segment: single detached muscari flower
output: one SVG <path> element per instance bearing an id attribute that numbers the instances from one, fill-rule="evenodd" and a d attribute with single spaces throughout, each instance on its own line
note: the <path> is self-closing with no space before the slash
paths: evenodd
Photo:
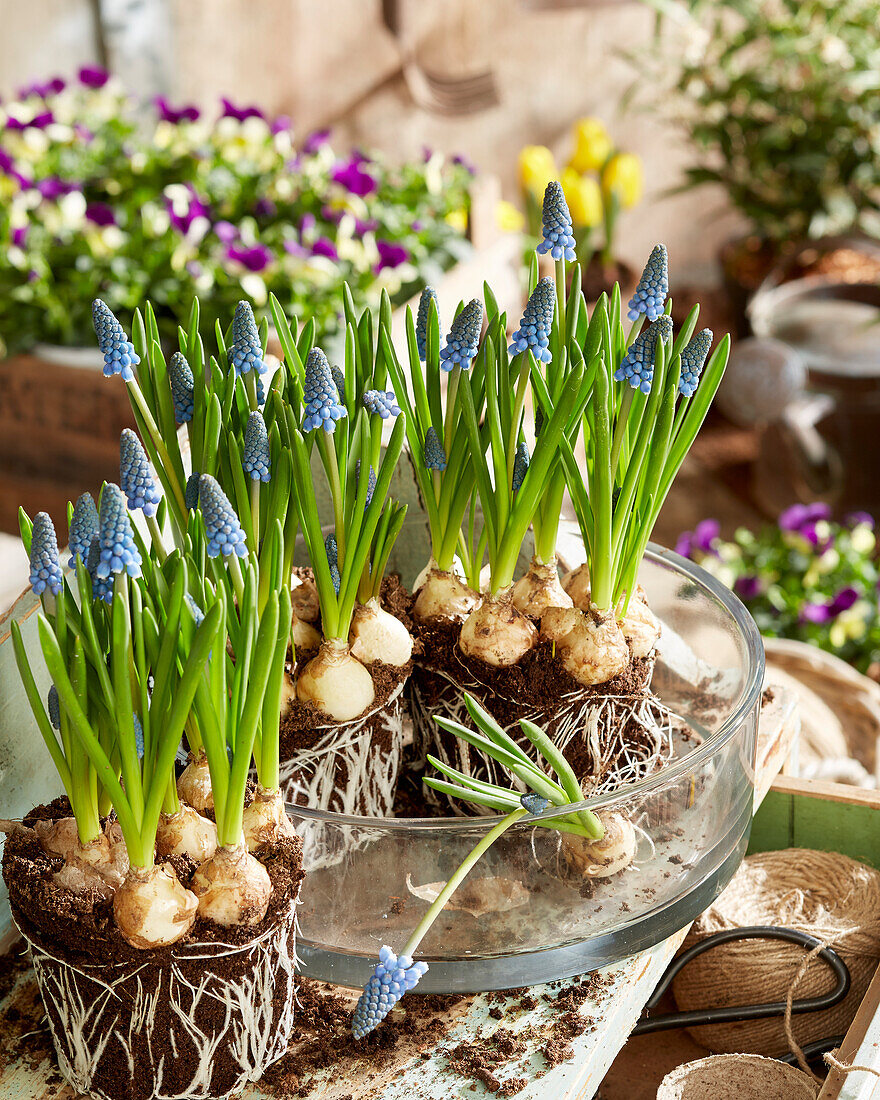
<path id="1" fill-rule="evenodd" d="M 228 499 L 215 478 L 204 473 L 199 480 L 199 504 L 204 520 L 207 537 L 207 555 L 212 558 L 219 556 L 227 557 L 232 556 L 245 557 L 247 553 L 246 539 L 238 518 Z"/>
<path id="2" fill-rule="evenodd" d="M 194 414 L 194 377 L 191 369 L 186 359 L 182 353 L 178 351 L 171 356 L 168 367 L 168 374 L 174 410 L 175 421 L 179 424 L 190 422 Z"/>
<path id="3" fill-rule="evenodd" d="M 92 595 L 94 600 L 103 600 L 108 603 L 112 602 L 114 586 L 112 577 L 103 578 L 98 575 L 98 568 L 101 558 L 101 543 L 100 534 L 96 533 L 93 537 L 88 553 L 87 568 L 92 584 Z"/>
<path id="4" fill-rule="evenodd" d="M 658 335 L 665 343 L 672 337 L 672 320 L 665 314 L 661 314 L 658 320 L 640 333 L 629 348 L 614 376 L 614 381 L 626 381 L 634 389 L 638 389 L 645 394 L 650 393 L 654 373 L 656 342 Z"/>
<path id="5" fill-rule="evenodd" d="M 250 304 L 241 300 L 236 307 L 232 328 L 233 342 L 229 352 L 229 361 L 239 377 L 253 370 L 262 375 L 267 369 L 263 359 L 263 352 L 255 319 Z"/>
<path id="6" fill-rule="evenodd" d="M 30 555 L 30 569 L 29 580 L 34 592 L 40 596 L 47 588 L 54 596 L 59 593 L 63 585 L 63 576 L 54 526 L 48 514 L 40 511 L 34 518 Z"/>
<path id="7" fill-rule="evenodd" d="M 194 511 L 198 508 L 199 500 L 200 472 L 194 472 L 189 475 L 186 483 L 184 495 L 185 506 L 188 511 Z"/>
<path id="8" fill-rule="evenodd" d="M 338 549 L 336 537 L 334 533 L 329 533 L 325 539 L 325 552 L 327 557 L 331 578 L 336 594 L 339 594 L 341 579 L 338 568 Z"/>
<path id="9" fill-rule="evenodd" d="M 512 475 L 511 487 L 514 492 L 518 491 L 522 485 L 529 466 L 530 458 L 528 448 L 525 441 L 521 441 L 517 446 Z"/>
<path id="10" fill-rule="evenodd" d="M 336 386 L 340 402 L 345 403 L 345 378 L 344 373 L 340 367 L 334 365 L 330 367 L 332 377 Z"/>
<path id="11" fill-rule="evenodd" d="M 681 371 L 679 385 L 679 392 L 686 397 L 692 397 L 695 392 L 712 343 L 713 335 L 712 330 L 706 328 L 697 333 L 689 342 L 681 354 Z"/>
<path id="12" fill-rule="evenodd" d="M 99 579 L 108 580 L 111 575 L 125 573 L 132 577 L 141 576 L 141 556 L 135 542 L 124 495 L 117 485 L 108 482 L 101 493 L 98 542 L 99 546 L 99 559 L 95 568 L 95 574 Z"/>
<path id="13" fill-rule="evenodd" d="M 402 413 L 393 391 L 367 390 L 362 396 L 362 404 L 371 414 L 378 415 L 384 420 L 389 417 L 395 417 Z"/>
<path id="14" fill-rule="evenodd" d="M 628 319 L 632 321 L 637 320 L 643 313 L 651 323 L 655 321 L 662 315 L 669 289 L 668 278 L 668 259 L 665 245 L 659 244 L 654 247 L 637 285 L 635 292 L 629 303 Z"/>
<path id="15" fill-rule="evenodd" d="M 127 498 L 128 507 L 132 510 L 141 509 L 146 517 L 150 517 L 155 515 L 163 496 L 161 489 L 154 481 L 146 454 L 138 437 L 131 429 L 126 428 L 122 431 L 120 441 L 120 485 Z"/>
<path id="16" fill-rule="evenodd" d="M 51 724 L 55 730 L 60 730 L 60 702 L 56 686 L 52 684 L 49 689 L 47 697 L 47 704 L 48 714 Z"/>
<path id="17" fill-rule="evenodd" d="M 576 260 L 575 243 L 571 217 L 561 184 L 557 181 L 550 181 L 545 189 L 542 212 L 542 228 L 543 238 L 536 250 L 540 254 L 549 253 L 554 260 L 564 259 L 568 261 Z"/>
<path id="18" fill-rule="evenodd" d="M 321 426 L 326 432 L 335 432 L 336 422 L 347 415 L 347 409 L 340 402 L 339 393 L 325 354 L 320 348 L 312 348 L 308 356 L 305 369 L 304 390 L 304 416 L 301 429 L 307 433 Z"/>
<path id="19" fill-rule="evenodd" d="M 405 993 L 413 989 L 428 970 L 427 962 L 415 962 L 408 956 L 396 956 L 388 945 L 380 949 L 379 962 L 359 998 L 352 1021 L 352 1033 L 356 1039 L 361 1039 L 372 1031 L 384 1019 Z"/>
<path id="20" fill-rule="evenodd" d="M 440 313 L 437 294 L 433 287 L 427 286 L 421 292 L 419 301 L 416 324 L 416 338 L 419 357 L 422 362 L 426 357 L 427 324 L 432 300 Z"/>
<path id="21" fill-rule="evenodd" d="M 68 544 L 71 555 L 68 562 L 70 568 L 75 569 L 77 555 L 85 564 L 93 536 L 98 532 L 99 526 L 98 511 L 91 494 L 86 492 L 78 498 L 74 507 L 69 532 Z"/>
<path id="22" fill-rule="evenodd" d="M 135 743 L 138 759 L 143 760 L 145 748 L 144 743 L 144 736 L 142 724 L 137 714 L 133 714 L 133 725 L 134 729 Z"/>
<path id="23" fill-rule="evenodd" d="M 468 369 L 477 353 L 483 318 L 483 309 L 481 301 L 475 298 L 467 304 L 453 321 L 444 347 L 440 353 L 440 368 L 447 372 L 458 366 L 464 370 Z"/>
<path id="24" fill-rule="evenodd" d="M 425 467 L 432 470 L 444 471 L 447 466 L 447 457 L 437 432 L 433 427 L 429 427 L 426 433 L 424 448 Z"/>
<path id="25" fill-rule="evenodd" d="M 95 299 L 92 309 L 94 326 L 100 350 L 104 357 L 103 373 L 107 378 L 119 374 L 125 382 L 134 381 L 133 368 L 141 361 L 120 323 L 106 304 L 101 299 Z"/>
<path id="26" fill-rule="evenodd" d="M 196 626 L 199 626 L 204 619 L 204 614 L 202 610 L 193 598 L 189 593 L 184 593 L 184 599 L 189 609 L 193 616 Z"/>
<path id="27" fill-rule="evenodd" d="M 550 804 L 549 800 L 535 793 L 528 793 L 521 796 L 520 800 L 522 807 L 532 814 L 538 814 L 544 811 Z"/>
<path id="28" fill-rule="evenodd" d="M 549 339 L 555 308 L 556 293 L 554 280 L 550 277 L 544 277 L 538 283 L 529 299 L 518 330 L 514 333 L 508 350 L 511 355 L 525 353 L 530 347 L 537 361 L 549 363 L 552 357 L 549 347 Z"/>
<path id="29" fill-rule="evenodd" d="M 249 416 L 245 431 L 242 465 L 244 470 L 253 481 L 259 480 L 265 482 L 270 481 L 270 451 L 267 431 L 264 419 L 261 413 L 254 411 Z"/>

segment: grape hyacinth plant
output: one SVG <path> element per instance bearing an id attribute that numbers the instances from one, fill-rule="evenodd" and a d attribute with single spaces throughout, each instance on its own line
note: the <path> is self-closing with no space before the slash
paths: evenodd
<path id="1" fill-rule="evenodd" d="M 477 748 L 498 763 L 506 776 L 529 793 L 492 783 L 479 782 L 430 755 L 427 761 L 447 778 L 426 777 L 425 784 L 453 799 L 488 807 L 505 815 L 482 838 L 445 883 L 398 955 L 387 945 L 382 947 L 378 963 L 359 998 L 352 1020 L 352 1034 L 359 1040 L 376 1028 L 405 993 L 413 989 L 428 970 L 428 964 L 412 957 L 449 900 L 479 860 L 508 829 L 532 816 L 534 826 L 558 831 L 581 866 L 596 869 L 601 863 L 603 875 L 615 874 L 631 862 L 635 853 L 635 830 L 618 814 L 606 814 L 607 824 L 590 810 L 573 808 L 584 801 L 579 783 L 569 764 L 540 727 L 524 718 L 519 724 L 524 737 L 536 750 L 538 763 L 513 740 L 469 694 L 464 698 L 473 728 L 440 717 L 436 721 L 446 732 Z"/>

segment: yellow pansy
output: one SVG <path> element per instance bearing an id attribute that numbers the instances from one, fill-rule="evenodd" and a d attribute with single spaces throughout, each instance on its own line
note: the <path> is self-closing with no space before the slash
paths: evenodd
<path id="1" fill-rule="evenodd" d="M 520 180 L 523 187 L 540 200 L 549 182 L 558 178 L 556 162 L 552 152 L 545 146 L 535 145 L 525 147 L 520 151 L 518 164 Z"/>
<path id="2" fill-rule="evenodd" d="M 591 228 L 601 223 L 603 215 L 603 205 L 600 187 L 595 178 L 581 175 L 571 167 L 564 169 L 561 181 L 566 200 L 575 226 Z"/>
<path id="3" fill-rule="evenodd" d="M 612 140 L 601 120 L 593 117 L 586 117 L 575 121 L 573 128 L 574 151 L 569 165 L 579 173 L 600 170 L 612 153 L 614 148 Z"/>
<path id="4" fill-rule="evenodd" d="M 497 228 L 503 232 L 519 232 L 523 229 L 525 221 L 523 213 L 511 202 L 501 199 L 495 206 L 495 217 Z"/>
<path id="5" fill-rule="evenodd" d="M 609 160 L 602 173 L 602 190 L 606 197 L 615 194 L 622 208 L 627 209 L 633 207 L 640 201 L 643 191 L 643 175 L 641 159 L 637 155 L 629 153 L 617 153 Z"/>

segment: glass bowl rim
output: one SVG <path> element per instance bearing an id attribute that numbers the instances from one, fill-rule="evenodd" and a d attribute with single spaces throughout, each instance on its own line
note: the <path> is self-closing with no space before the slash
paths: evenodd
<path id="1" fill-rule="evenodd" d="M 700 746 L 652 776 L 563 808 L 551 807 L 541 813 L 522 818 L 513 828 L 529 827 L 534 821 L 551 819 L 582 810 L 596 810 L 616 801 L 626 800 L 647 792 L 695 768 L 733 736 L 755 705 L 762 689 L 765 661 L 763 642 L 754 619 L 734 592 L 698 565 L 673 551 L 650 542 L 644 558 L 677 571 L 723 606 L 743 636 L 750 674 L 730 712 L 720 725 Z M 489 830 L 505 816 L 401 818 L 359 816 L 287 803 L 288 813 L 303 820 L 387 830 L 441 831 L 446 830 L 484 832 Z"/>

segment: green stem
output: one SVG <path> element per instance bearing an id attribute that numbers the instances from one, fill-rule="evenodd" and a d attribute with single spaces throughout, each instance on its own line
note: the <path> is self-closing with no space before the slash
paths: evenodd
<path id="1" fill-rule="evenodd" d="M 250 490 L 250 499 L 252 523 L 253 547 L 254 553 L 258 553 L 259 547 L 260 513 L 260 488 L 261 482 L 259 478 L 251 479 Z"/>
<path id="2" fill-rule="evenodd" d="M 564 257 L 555 261 L 555 276 L 559 332 L 564 340 L 565 328 L 566 302 L 567 291 L 566 282 L 566 262 Z"/>
<path id="3" fill-rule="evenodd" d="M 151 437 L 154 446 L 161 459 L 163 467 L 169 472 L 169 480 L 173 488 L 176 502 L 181 517 L 185 517 L 187 513 L 183 491 L 176 477 L 171 477 L 171 473 L 174 469 L 171 458 L 158 427 L 141 390 L 135 379 L 127 383 L 129 393 L 144 420 Z"/>
<path id="4" fill-rule="evenodd" d="M 240 609 L 242 608 L 244 597 L 244 580 L 239 560 L 237 555 L 234 554 L 229 557 L 229 570 L 237 602 Z"/>
<path id="5" fill-rule="evenodd" d="M 155 550 L 160 564 L 163 564 L 167 557 L 167 551 L 165 550 L 161 531 L 154 515 L 147 518 L 147 525 L 150 532 L 152 546 Z"/>
<path id="6" fill-rule="evenodd" d="M 455 366 L 450 376 L 447 389 L 446 409 L 444 429 L 444 449 L 448 462 L 451 454 L 457 394 L 461 373 L 461 366 Z"/>
<path id="7" fill-rule="evenodd" d="M 412 956 L 449 899 L 473 867 L 487 850 L 513 825 L 528 815 L 528 811 L 521 807 L 510 813 L 488 832 L 484 838 L 476 845 L 449 879 L 412 934 L 400 954 Z"/>
<path id="8" fill-rule="evenodd" d="M 259 407 L 257 396 L 255 370 L 250 370 L 244 374 L 245 389 L 247 394 L 249 406 L 252 412 L 258 411 Z"/>
<path id="9" fill-rule="evenodd" d="M 614 430 L 611 454 L 611 467 L 612 483 L 616 478 L 621 447 L 627 429 L 629 415 L 636 391 L 627 383 L 626 388 L 622 397 Z"/>
<path id="10" fill-rule="evenodd" d="M 520 422 L 524 406 L 530 372 L 529 355 L 528 351 L 520 354 L 520 364 L 514 406 L 510 426 L 510 431 L 507 446 L 507 474 L 508 484 L 511 484 L 516 455 L 516 448 L 519 440 Z"/>
<path id="11" fill-rule="evenodd" d="M 327 475 L 332 497 L 334 512 L 335 535 L 337 543 L 337 567 L 341 574 L 345 556 L 345 538 L 344 499 L 335 452 L 330 439 L 330 434 L 321 429 L 317 429 L 318 435 L 318 445 L 321 450 L 323 463 Z"/>

